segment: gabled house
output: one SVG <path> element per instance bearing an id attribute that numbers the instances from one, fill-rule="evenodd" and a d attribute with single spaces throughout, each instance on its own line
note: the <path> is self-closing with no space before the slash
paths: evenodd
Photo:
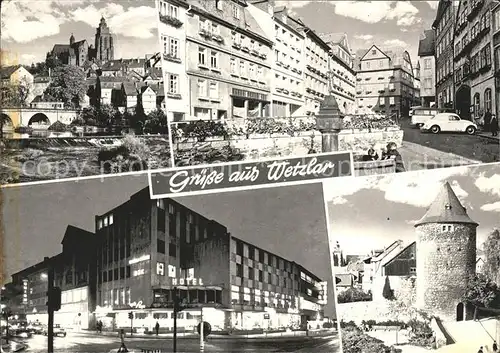
<path id="1" fill-rule="evenodd" d="M 136 87 L 134 82 L 133 82 L 127 81 L 129 82 L 123 82 L 121 87 L 122 91 L 122 95 L 124 98 L 125 105 L 125 109 L 128 111 L 136 108 L 137 107 L 138 99 L 138 91 Z"/>
<path id="2" fill-rule="evenodd" d="M 157 109 L 157 105 L 156 101 L 157 99 L 157 95 L 155 91 L 149 86 L 142 86 L 140 89 L 139 100 L 140 98 L 140 103 L 143 109 L 145 114 L 148 114 L 153 111 Z"/>

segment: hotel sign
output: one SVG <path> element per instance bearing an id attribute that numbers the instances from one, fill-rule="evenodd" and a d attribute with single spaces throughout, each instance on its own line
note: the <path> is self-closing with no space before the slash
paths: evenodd
<path id="1" fill-rule="evenodd" d="M 171 285 L 174 286 L 191 286 L 189 285 L 196 286 L 196 285 L 203 286 L 204 284 L 202 278 L 171 278 Z"/>
<path id="2" fill-rule="evenodd" d="M 28 302 L 28 281 L 27 279 L 23 279 L 23 297 L 22 302 L 23 304 L 27 304 Z"/>

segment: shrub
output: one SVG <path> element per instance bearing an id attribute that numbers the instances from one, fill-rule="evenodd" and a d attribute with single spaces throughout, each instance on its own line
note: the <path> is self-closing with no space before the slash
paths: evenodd
<path id="1" fill-rule="evenodd" d="M 409 343 L 416 346 L 429 347 L 433 347 L 435 340 L 432 329 L 428 323 L 414 319 L 411 319 L 407 324 L 411 329 L 412 334 L 409 340 Z"/>
<path id="2" fill-rule="evenodd" d="M 363 290 L 356 288 L 348 288 L 348 289 L 344 291 L 339 293 L 337 297 L 338 303 L 360 302 L 361 301 L 371 301 L 372 297 L 371 293 L 364 292 Z"/>
<path id="3" fill-rule="evenodd" d="M 376 115 L 358 115 L 346 116 L 343 121 L 343 125 L 344 129 L 383 129 L 391 127 L 398 127 L 398 125 L 391 119 L 384 116 Z"/>
<path id="4" fill-rule="evenodd" d="M 49 126 L 48 130 L 56 132 L 64 132 L 68 131 L 68 125 L 65 124 L 59 121 L 56 121 L 56 122 Z"/>
<path id="5" fill-rule="evenodd" d="M 382 294 L 385 299 L 389 300 L 393 300 L 394 298 L 394 294 L 392 289 L 391 289 L 389 277 L 386 277 L 384 286 Z"/>
<path id="6" fill-rule="evenodd" d="M 396 353 L 401 352 L 401 349 L 391 348 L 385 345 L 384 342 L 368 335 L 361 330 L 355 327 L 348 327 L 342 330 L 342 349 L 344 353 L 385 353 L 392 352 Z"/>
<path id="7" fill-rule="evenodd" d="M 151 153 L 149 148 L 141 139 L 131 135 L 126 135 L 123 139 L 121 146 L 110 149 L 105 147 L 98 152 L 98 162 L 104 169 L 104 171 L 116 173 L 116 172 L 137 171 L 146 169 Z"/>

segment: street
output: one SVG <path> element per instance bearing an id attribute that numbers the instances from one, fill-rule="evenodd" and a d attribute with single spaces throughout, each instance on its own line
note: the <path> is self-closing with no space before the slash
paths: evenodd
<path id="1" fill-rule="evenodd" d="M 340 344 L 337 332 L 327 337 L 286 337 L 262 339 L 226 338 L 209 338 L 205 345 L 204 352 L 317 352 L 331 353 L 340 352 Z M 97 352 L 102 353 L 118 349 L 120 345 L 119 337 L 96 335 L 98 334 L 69 333 L 67 337 L 55 337 L 54 342 L 54 352 L 69 353 Z M 172 340 L 165 338 L 134 338 L 126 337 L 125 343 L 128 350 L 139 352 L 143 350 L 159 350 L 163 353 L 172 352 Z M 29 346 L 26 352 L 47 353 L 47 337 L 36 335 L 25 341 Z M 177 340 L 177 352 L 199 352 L 199 339 L 186 338 Z"/>
<path id="2" fill-rule="evenodd" d="M 409 126 L 409 119 L 403 119 L 400 123 L 404 131 L 404 142 L 420 145 L 447 153 L 451 153 L 469 159 L 479 161 L 485 163 L 500 162 L 500 140 L 477 135 L 471 136 L 466 134 L 440 133 L 441 134 L 423 133 L 417 128 L 413 128 Z"/>

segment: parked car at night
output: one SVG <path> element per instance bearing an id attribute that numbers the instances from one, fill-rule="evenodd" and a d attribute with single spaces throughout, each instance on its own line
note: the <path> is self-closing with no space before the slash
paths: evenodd
<path id="1" fill-rule="evenodd" d="M 60 325 L 56 324 L 55 326 L 54 324 L 53 332 L 54 336 L 66 337 L 67 333 L 64 328 L 63 329 Z M 46 327 L 45 325 L 42 333 L 46 336 L 48 335 L 48 330 L 47 326 Z"/>
<path id="2" fill-rule="evenodd" d="M 470 135 L 474 135 L 478 128 L 476 124 L 471 121 L 461 119 L 457 114 L 449 113 L 441 113 L 436 115 L 432 118 L 426 121 L 421 128 L 421 131 L 429 131 L 435 134 L 442 132 L 457 132 L 466 133 Z"/>

